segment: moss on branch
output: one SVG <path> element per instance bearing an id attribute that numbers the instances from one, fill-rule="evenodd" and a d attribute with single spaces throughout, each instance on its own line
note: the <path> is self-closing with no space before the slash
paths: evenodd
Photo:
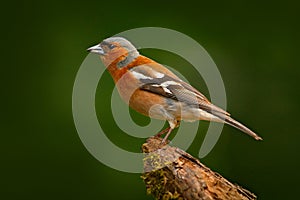
<path id="1" fill-rule="evenodd" d="M 167 200 L 171 199 L 186 200 L 209 200 L 218 199 L 223 200 L 227 199 L 234 200 L 251 200 L 256 199 L 255 195 L 249 191 L 237 185 L 230 182 L 217 173 L 212 171 L 204 165 L 197 159 L 193 157 L 189 154 L 178 148 L 167 145 L 161 145 L 162 138 L 152 137 L 147 140 L 147 141 L 142 147 L 143 152 L 145 153 L 144 162 L 144 173 L 142 177 L 146 185 L 147 193 L 152 195 L 157 199 Z"/>

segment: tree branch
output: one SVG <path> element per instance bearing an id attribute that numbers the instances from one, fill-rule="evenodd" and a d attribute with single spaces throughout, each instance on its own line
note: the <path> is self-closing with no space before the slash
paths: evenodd
<path id="1" fill-rule="evenodd" d="M 162 138 L 152 137 L 147 140 L 147 141 L 142 147 L 143 152 L 145 153 L 144 162 L 144 173 L 142 176 L 146 185 L 148 195 L 151 194 L 157 199 L 161 199 L 166 200 L 170 199 L 191 200 L 211 200 L 215 199 L 246 200 L 251 200 L 256 199 L 255 195 L 249 191 L 237 185 L 230 182 L 217 173 L 211 170 L 205 166 L 198 160 L 182 150 L 168 145 L 161 145 Z"/>

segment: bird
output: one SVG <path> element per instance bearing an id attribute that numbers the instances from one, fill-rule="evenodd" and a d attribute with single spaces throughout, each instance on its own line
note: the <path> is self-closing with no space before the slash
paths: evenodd
<path id="1" fill-rule="evenodd" d="M 161 64 L 148 57 L 141 55 L 133 44 L 123 37 L 108 37 L 98 44 L 87 49 L 88 52 L 98 54 L 101 60 L 112 77 L 116 85 L 118 91 L 122 99 L 129 104 L 131 108 L 144 115 L 149 117 L 168 121 L 169 127 L 154 135 L 160 137 L 166 133 L 161 143 L 165 143 L 173 130 L 179 126 L 182 120 L 191 122 L 198 120 L 203 120 L 224 123 L 236 128 L 252 137 L 256 140 L 261 140 L 263 139 L 250 129 L 230 116 L 230 114 L 221 108 L 213 104 L 199 91 L 189 84 L 182 80 L 171 71 Z"/>

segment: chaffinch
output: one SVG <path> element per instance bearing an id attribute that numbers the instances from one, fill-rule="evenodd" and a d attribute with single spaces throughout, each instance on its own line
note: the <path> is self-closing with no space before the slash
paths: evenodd
<path id="1" fill-rule="evenodd" d="M 242 124 L 230 117 L 229 113 L 214 105 L 201 93 L 196 89 L 176 76 L 175 74 L 162 65 L 147 57 L 140 55 L 136 48 L 127 40 L 121 37 L 112 37 L 104 40 L 99 44 L 89 48 L 88 51 L 94 53 L 99 54 L 102 61 L 111 75 L 117 87 L 119 94 L 128 103 L 131 108 L 144 115 L 154 118 L 168 121 L 170 126 L 156 135 L 158 136 L 167 133 L 162 142 L 165 143 L 172 130 L 178 126 L 181 120 L 191 121 L 200 120 L 205 120 L 226 123 L 244 132 L 257 140 L 263 140 L 258 135 Z"/>

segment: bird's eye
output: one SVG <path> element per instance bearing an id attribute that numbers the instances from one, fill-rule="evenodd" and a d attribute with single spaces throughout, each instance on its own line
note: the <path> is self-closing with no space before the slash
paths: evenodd
<path id="1" fill-rule="evenodd" d="M 116 46 L 114 44 L 110 44 L 107 46 L 111 49 L 115 48 Z"/>

